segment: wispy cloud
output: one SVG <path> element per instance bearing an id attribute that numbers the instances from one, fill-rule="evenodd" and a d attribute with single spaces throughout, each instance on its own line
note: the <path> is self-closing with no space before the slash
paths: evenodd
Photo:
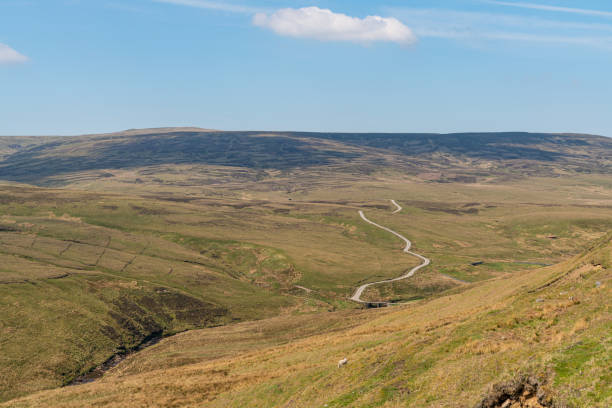
<path id="1" fill-rule="evenodd" d="M 612 17 L 612 11 L 606 11 L 587 9 L 556 6 L 533 3 L 501 1 L 495 0 L 487 0 L 486 2 L 491 4 L 528 9 L 548 11 L 568 13 L 604 17 Z"/>
<path id="2" fill-rule="evenodd" d="M 573 21 L 560 21 L 529 16 L 523 16 L 511 14 L 433 9 L 391 8 L 387 11 L 409 25 L 419 37 L 428 37 L 475 41 L 479 40 L 500 41 L 512 41 L 589 46 L 608 49 L 612 49 L 612 25 L 608 24 Z"/>
<path id="3" fill-rule="evenodd" d="M 7 45 L 0 43 L 0 64 L 8 64 L 23 63 L 28 61 L 28 58 Z"/>
<path id="4" fill-rule="evenodd" d="M 236 13 L 253 14 L 266 11 L 265 9 L 226 2 L 202 0 L 152 0 L 159 3 L 165 3 L 198 8 L 221 11 Z"/>
<path id="5" fill-rule="evenodd" d="M 604 48 L 612 50 L 612 37 L 589 37 L 585 36 L 577 37 L 557 35 L 544 35 L 524 33 L 497 32 L 487 33 L 487 39 L 498 40 L 504 40 L 530 42 L 537 42 L 541 43 L 575 45 L 590 46 L 595 46 L 600 48 Z"/>
<path id="6" fill-rule="evenodd" d="M 280 35 L 294 37 L 309 38 L 326 41 L 345 41 L 361 43 L 384 42 L 393 42 L 406 45 L 416 43 L 416 37 L 411 29 L 395 18 L 386 18 L 378 16 L 368 16 L 362 19 L 316 7 L 307 7 L 298 9 L 287 8 L 278 10 L 271 14 L 259 13 L 254 16 L 253 23 L 257 26 L 267 28 Z"/>

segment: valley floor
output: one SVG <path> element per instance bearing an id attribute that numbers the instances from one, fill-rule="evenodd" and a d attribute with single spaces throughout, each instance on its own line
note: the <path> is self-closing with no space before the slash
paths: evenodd
<path id="1" fill-rule="evenodd" d="M 219 175 L 221 182 L 207 189 L 148 181 L 132 185 L 113 178 L 55 189 L 13 184 L 0 184 L 0 400 L 6 406 L 191 406 L 320 407 L 472 406 L 483 399 L 492 385 L 515 380 L 519 373 L 535 379 L 552 399 L 576 406 L 605 407 L 609 402 L 610 282 L 609 232 L 612 228 L 612 186 L 608 177 L 598 175 L 512 180 L 502 183 L 436 183 L 394 173 L 375 174 L 363 180 L 345 179 L 346 175 L 297 176 L 317 181 L 302 191 L 281 189 L 289 176 L 270 172 L 244 185 L 230 176 Z M 61 388 L 117 354 L 131 351 L 152 336 L 174 336 L 133 355 L 92 384 Z M 362 220 L 360 210 L 370 220 L 413 241 L 414 251 L 432 262 L 408 279 L 363 286 L 404 276 L 421 262 L 403 252 L 404 243 L 388 231 Z M 360 287 L 362 301 L 399 303 L 394 307 L 366 310 L 348 298 Z M 338 370 L 337 361 L 346 357 L 349 363 Z"/>
<path id="2" fill-rule="evenodd" d="M 208 407 L 426 407 L 493 407 L 506 401 L 497 401 L 495 384 L 523 381 L 534 385 L 532 398 L 538 396 L 542 406 L 608 407 L 612 401 L 610 370 L 612 351 L 611 278 L 612 236 L 608 235 L 594 244 L 581 255 L 555 266 L 518 273 L 473 285 L 465 290 L 411 305 L 359 313 L 341 312 L 300 318 L 281 318 L 188 332 L 169 338 L 129 359 L 96 383 L 44 392 L 3 404 L 8 407 L 94 406 L 123 407 L 163 406 Z M 349 360 L 346 366 L 338 368 L 336 362 L 345 357 Z M 334 327 L 325 333 L 316 334 L 318 327 Z M 302 335 L 285 336 L 302 328 Z"/>

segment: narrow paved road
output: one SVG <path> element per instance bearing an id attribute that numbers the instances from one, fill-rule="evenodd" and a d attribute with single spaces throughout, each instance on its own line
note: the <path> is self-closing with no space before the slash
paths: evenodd
<path id="1" fill-rule="evenodd" d="M 430 264 L 430 260 L 422 255 L 410 251 L 411 247 L 411 241 L 406 238 L 402 235 L 388 228 L 378 224 L 368 219 L 360 209 L 359 214 L 364 221 L 388 232 L 396 236 L 405 242 L 406 244 L 403 252 L 414 256 L 422 260 L 421 264 L 413 268 L 402 276 L 395 278 L 365 284 L 357 288 L 350 300 L 360 303 L 388 303 L 386 302 L 370 302 L 362 300 L 361 297 L 366 288 L 370 286 L 384 283 L 388 283 L 401 280 L 406 279 L 412 276 L 420 269 Z M 395 213 L 401 210 L 401 207 L 393 200 L 390 201 L 400 208 L 393 213 Z"/>
<path id="2" fill-rule="evenodd" d="M 391 199 L 391 203 L 395 205 L 397 209 L 396 210 L 391 213 L 394 214 L 395 214 L 401 211 L 402 209 L 402 208 L 395 200 Z"/>

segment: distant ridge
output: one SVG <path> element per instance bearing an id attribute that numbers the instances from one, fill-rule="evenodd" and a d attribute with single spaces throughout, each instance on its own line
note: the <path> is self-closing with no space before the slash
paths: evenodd
<path id="1" fill-rule="evenodd" d="M 155 134 L 169 133 L 186 132 L 220 132 L 219 130 L 196 127 L 160 127 L 158 128 L 152 128 L 130 129 L 125 130 L 116 132 L 104 133 L 86 134 L 81 136 L 125 136 Z"/>
<path id="2" fill-rule="evenodd" d="M 612 173 L 612 139 L 607 137 L 552 133 L 506 132 L 486 133 L 482 132 L 445 134 L 427 133 L 360 133 L 249 131 L 222 131 L 192 127 L 163 127 L 148 129 L 130 129 L 113 133 L 47 138 L 0 137 L 0 179 L 45 185 L 65 186 L 70 176 L 83 172 L 100 171 L 167 165 L 223 166 L 256 170 L 271 169 L 281 171 L 334 169 L 347 174 L 367 175 L 381 169 L 391 169 L 413 176 L 443 172 L 434 178 L 438 182 L 476 182 L 490 177 L 517 178 L 528 176 L 556 176 L 567 173 Z"/>

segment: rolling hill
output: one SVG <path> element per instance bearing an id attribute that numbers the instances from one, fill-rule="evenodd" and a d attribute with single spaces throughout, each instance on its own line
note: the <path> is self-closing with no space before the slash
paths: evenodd
<path id="1" fill-rule="evenodd" d="M 370 173 L 381 168 L 392 167 L 410 174 L 439 170 L 445 172 L 458 172 L 451 181 L 474 180 L 495 175 L 553 175 L 562 172 L 587 172 L 612 173 L 612 139 L 596 136 L 517 133 L 413 134 L 365 134 L 274 132 L 225 132 L 189 129 L 152 129 L 112 134 L 54 138 L 45 143 L 39 138 L 33 143 L 32 138 L 17 138 L 9 144 L 3 138 L 4 156 L 0 164 L 0 179 L 33 183 L 40 185 L 62 185 L 77 172 L 107 171 L 101 177 L 112 177 L 112 170 L 167 165 L 197 165 L 284 171 L 312 169 L 327 165 L 351 173 Z"/>
<path id="2" fill-rule="evenodd" d="M 263 406 L 377 406 L 471 406 L 484 399 L 488 385 L 545 387 L 557 401 L 575 406 L 604 406 L 608 401 L 604 352 L 610 352 L 603 335 L 609 327 L 609 233 L 612 229 L 612 139 L 587 135 L 519 133 L 412 134 L 355 134 L 284 132 L 228 132 L 195 128 L 161 128 L 67 137 L 0 137 L 0 399 L 8 406 L 130 406 L 156 405 L 169 406 L 245 406 L 249 400 Z M 363 299 L 406 305 L 368 311 L 348 299 L 359 285 L 399 276 L 419 262 L 402 253 L 402 244 L 392 234 L 364 222 L 359 213 L 410 238 L 416 251 L 433 262 L 410 279 L 368 287 Z M 347 370 L 335 371 L 335 362 L 346 355 L 349 359 Z M 580 370 L 598 379 L 591 387 L 579 375 Z M 66 386 L 94 379 L 111 369 L 91 385 Z M 404 208 L 395 214 L 390 198 Z"/>
<path id="3" fill-rule="evenodd" d="M 331 333 L 316 334 L 311 331 L 317 317 L 310 321 L 265 320 L 253 324 L 189 332 L 168 339 L 132 357 L 94 384 L 44 392 L 5 404 L 10 407 L 93 406 L 125 407 L 154 405 L 196 407 L 288 406 L 297 407 L 398 407 L 402 406 L 477 407 L 519 406 L 524 407 L 608 407 L 612 401 L 610 369 L 612 317 L 610 312 L 612 237 L 608 235 L 593 244 L 583 253 L 557 266 L 525 272 L 479 284 L 460 292 L 450 292 L 437 299 L 374 313 L 367 322 L 345 316 L 326 317 L 325 326 L 334 328 Z M 298 338 L 287 339 L 284 332 L 301 330 Z M 336 361 L 348 357 L 348 365 L 336 368 Z M 225 348 L 214 347 L 222 338 Z"/>

